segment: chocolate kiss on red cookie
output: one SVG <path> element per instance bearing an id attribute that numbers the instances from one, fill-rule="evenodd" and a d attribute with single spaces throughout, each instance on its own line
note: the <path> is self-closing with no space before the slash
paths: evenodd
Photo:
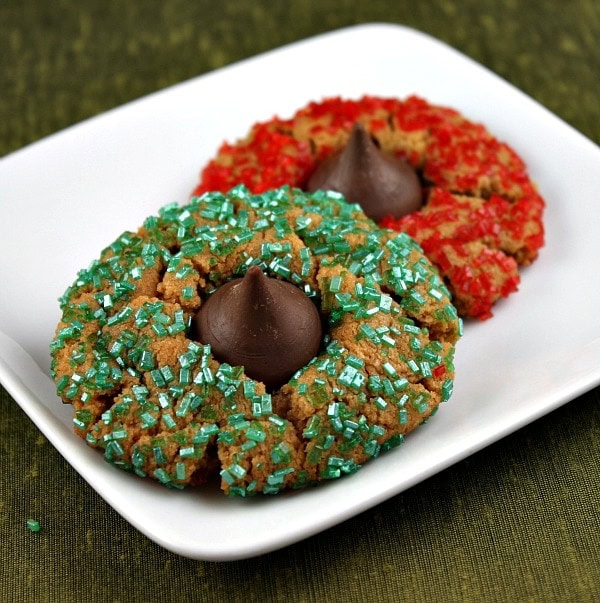
<path id="1" fill-rule="evenodd" d="M 202 344 L 210 344 L 214 357 L 235 366 L 243 366 L 248 377 L 264 383 L 270 391 L 286 383 L 295 372 L 309 362 L 319 351 L 322 333 L 322 326 L 318 310 L 308 297 L 298 288 L 290 283 L 265 276 L 259 266 L 251 266 L 243 278 L 234 279 L 219 287 L 204 303 L 194 318 L 195 335 Z"/>
<path id="2" fill-rule="evenodd" d="M 405 161 L 398 157 L 381 152 L 363 125 L 357 122 L 353 127 L 347 144 L 341 151 L 323 161 L 310 178 L 308 182 L 308 191 L 313 192 L 317 190 L 333 190 L 341 193 L 349 202 L 359 204 L 367 215 L 376 221 L 390 215 L 397 218 L 420 209 L 422 205 L 422 191 L 418 176 L 413 168 Z"/>

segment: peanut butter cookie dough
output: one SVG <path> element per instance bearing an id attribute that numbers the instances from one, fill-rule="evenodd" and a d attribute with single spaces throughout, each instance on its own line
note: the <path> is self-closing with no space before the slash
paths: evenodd
<path id="1" fill-rule="evenodd" d="M 73 405 L 75 431 L 115 466 L 176 488 L 203 484 L 217 474 L 225 494 L 243 496 L 259 492 L 272 493 L 350 474 L 380 453 L 401 443 L 405 435 L 427 419 L 452 393 L 454 346 L 461 333 L 461 320 L 438 273 L 409 235 L 377 227 L 357 206 L 346 203 L 339 194 L 320 191 L 310 195 L 287 187 L 255 194 L 240 185 L 226 193 L 209 193 L 193 198 L 187 206 L 170 205 L 146 220 L 137 232 L 124 232 L 86 269 L 81 271 L 61 299 L 62 318 L 51 346 L 53 376 L 63 402 Z M 257 339 L 256 355 L 271 363 L 270 352 L 281 335 L 297 367 L 286 364 L 276 375 L 269 369 L 266 377 L 248 360 L 249 370 L 222 359 L 232 350 L 249 359 L 248 338 Z M 291 320 L 291 313 L 307 313 L 289 330 L 276 326 Z M 206 325 L 222 348 L 213 350 L 204 335 Z M 223 297 L 209 312 L 209 301 L 219 294 Z M 236 326 L 227 335 L 228 312 Z M 308 361 L 294 349 L 310 350 Z M 307 329 L 306 337 L 293 333 Z"/>
<path id="2" fill-rule="evenodd" d="M 357 100 L 330 98 L 311 103 L 300 109 L 289 119 L 276 118 L 254 125 L 246 137 L 232 144 L 225 142 L 216 155 L 203 169 L 195 194 L 210 190 L 225 191 L 239 182 L 255 192 L 286 184 L 308 190 L 329 185 L 343 193 L 348 200 L 359 203 L 367 214 L 383 226 L 410 234 L 421 246 L 443 276 L 461 317 L 490 318 L 495 303 L 516 290 L 520 281 L 519 268 L 534 262 L 544 241 L 543 217 L 544 201 L 529 177 L 524 162 L 511 147 L 495 138 L 483 125 L 470 121 L 454 109 L 435 105 L 413 95 L 404 100 L 366 96 Z M 406 195 L 397 187 L 394 199 L 377 199 L 371 182 L 365 188 L 356 177 L 347 182 L 347 188 L 339 189 L 339 174 L 322 176 L 321 167 L 343 152 L 357 123 L 364 127 L 385 159 L 373 167 L 373 150 L 368 154 L 365 169 L 346 170 L 352 173 L 376 173 L 376 181 L 387 181 L 382 165 L 401 158 L 416 171 L 422 191 L 417 200 L 414 193 L 415 183 L 404 175 Z"/>

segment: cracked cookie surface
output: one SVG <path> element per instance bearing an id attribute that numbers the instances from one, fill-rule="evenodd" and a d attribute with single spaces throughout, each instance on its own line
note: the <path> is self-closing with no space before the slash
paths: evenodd
<path id="1" fill-rule="evenodd" d="M 73 406 L 75 431 L 116 466 L 175 488 L 203 484 L 217 475 L 226 494 L 244 496 L 258 492 L 274 493 L 353 473 L 364 463 L 402 442 L 405 435 L 425 420 L 451 395 L 454 375 L 453 356 L 462 325 L 439 274 L 408 235 L 380 228 L 337 194 L 318 192 L 311 195 L 286 187 L 255 195 L 240 185 L 225 194 L 207 193 L 184 206 L 170 205 L 146 220 L 137 232 L 124 232 L 86 269 L 81 271 L 61 299 L 62 318 L 51 346 L 53 374 L 61 400 Z M 276 391 L 267 392 L 263 383 L 247 378 L 243 368 L 218 362 L 208 346 L 194 340 L 190 320 L 217 287 L 242 275 L 252 266 L 259 266 L 265 274 L 294 284 L 316 304 L 325 328 L 319 354 Z"/>

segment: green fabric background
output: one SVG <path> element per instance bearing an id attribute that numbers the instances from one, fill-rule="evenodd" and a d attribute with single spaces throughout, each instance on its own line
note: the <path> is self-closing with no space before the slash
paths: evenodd
<path id="1" fill-rule="evenodd" d="M 0 404 L 0 602 L 72 601 L 111 602 L 147 601 L 600 601 L 600 389 L 596 389 L 430 479 L 360 515 L 307 540 L 259 558 L 225 563 L 202 562 L 181 558 L 158 547 L 123 520 L 67 464 L 2 388 Z M 351 24 L 380 21 L 406 24 L 438 37 L 515 84 L 595 142 L 600 142 L 600 3 L 596 1 L 439 0 L 424 2 L 334 0 L 176 1 L 0 1 L 0 157 L 49 134 L 142 95 L 280 45 Z M 43 531 L 34 534 L 25 527 L 28 517 L 40 520 Z"/>

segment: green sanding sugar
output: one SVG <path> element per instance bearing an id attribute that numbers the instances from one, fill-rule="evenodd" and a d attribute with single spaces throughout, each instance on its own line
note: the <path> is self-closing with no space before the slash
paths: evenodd
<path id="1" fill-rule="evenodd" d="M 462 326 L 444 283 L 413 240 L 405 234 L 380 229 L 355 206 L 345 202 L 340 194 L 318 191 L 311 195 L 285 187 L 254 196 L 240 185 L 226 194 L 212 193 L 192 198 L 187 205 L 169 204 L 147 219 L 138 233 L 124 232 L 77 276 L 60 300 L 63 316 L 51 345 L 52 371 L 58 394 L 75 408 L 73 423 L 90 445 L 103 449 L 105 458 L 119 468 L 152 477 L 168 487 L 181 487 L 212 463 L 207 457 L 216 447 L 223 462 L 220 472 L 224 489 L 231 495 L 246 496 L 259 492 L 275 493 L 286 487 L 302 487 L 321 479 L 332 479 L 356 472 L 363 462 L 400 443 L 413 415 L 421 421 L 452 394 L 452 355 Z M 267 275 L 293 283 L 319 306 L 326 330 L 320 355 L 298 370 L 280 392 L 267 393 L 240 368 L 216 361 L 209 346 L 193 341 L 190 324 L 198 303 L 228 279 L 238 277 L 257 264 Z M 285 415 L 286 406 L 301 402 L 301 415 Z M 175 353 L 160 353 L 161 345 L 173 342 Z M 349 324 L 353 335 L 335 338 Z M 39 523 L 28 519 L 30 530 L 39 531 Z M 294 455 L 299 444 L 303 466 Z M 154 283 L 154 295 L 148 295 L 149 283 Z"/>
<path id="2" fill-rule="evenodd" d="M 37 520 L 29 518 L 26 522 L 27 528 L 32 532 L 37 533 L 41 531 L 41 527 L 40 523 Z"/>

